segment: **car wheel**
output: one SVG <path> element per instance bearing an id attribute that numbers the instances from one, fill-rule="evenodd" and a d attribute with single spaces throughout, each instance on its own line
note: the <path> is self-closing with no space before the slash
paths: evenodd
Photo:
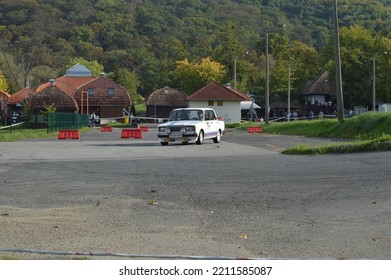
<path id="1" fill-rule="evenodd" d="M 201 130 L 197 139 L 196 144 L 201 145 L 203 143 L 204 139 L 204 132 Z"/>
<path id="2" fill-rule="evenodd" d="M 220 129 L 217 133 L 216 137 L 214 138 L 213 139 L 214 143 L 219 143 L 221 140 L 221 134 Z"/>
<path id="3" fill-rule="evenodd" d="M 167 146 L 168 144 L 168 142 L 160 142 L 162 146 Z"/>

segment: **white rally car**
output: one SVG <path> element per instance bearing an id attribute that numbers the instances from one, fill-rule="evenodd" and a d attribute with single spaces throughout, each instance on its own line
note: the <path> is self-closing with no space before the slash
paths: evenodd
<path id="1" fill-rule="evenodd" d="M 183 108 L 179 109 L 176 109 L 171 112 L 167 123 L 158 125 L 158 135 L 161 145 L 168 145 L 169 142 L 192 143 L 202 144 L 205 139 L 213 139 L 214 143 L 219 143 L 223 134 L 225 129 L 225 125 L 223 121 L 219 120 L 214 110 L 209 108 Z"/>

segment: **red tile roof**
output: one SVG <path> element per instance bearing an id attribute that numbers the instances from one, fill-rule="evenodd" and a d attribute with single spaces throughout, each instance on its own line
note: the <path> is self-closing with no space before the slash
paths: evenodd
<path id="1" fill-rule="evenodd" d="M 96 79 L 92 77 L 79 77 L 67 76 L 63 76 L 58 78 L 55 80 L 55 85 L 67 94 L 72 95 L 77 88 L 82 85 L 90 81 Z M 50 85 L 50 81 L 40 86 L 36 89 L 36 92 L 38 92 Z"/>
<path id="2" fill-rule="evenodd" d="M 0 95 L 2 95 L 6 97 L 7 99 L 10 98 L 10 94 L 7 93 L 1 90 L 0 91 Z"/>
<path id="3" fill-rule="evenodd" d="M 30 98 L 37 93 L 31 89 L 32 88 L 26 87 L 11 95 L 11 96 L 8 102 L 10 104 L 15 104 L 23 102 L 25 99 Z"/>
<path id="4" fill-rule="evenodd" d="M 131 104 L 131 100 L 127 90 L 125 88 L 111 80 L 103 76 L 95 78 L 81 85 L 76 89 L 72 95 L 78 104 L 81 104 L 81 92 L 86 91 L 90 88 L 94 89 L 93 96 L 88 96 L 89 102 L 89 106 L 118 106 L 129 107 Z M 114 89 L 114 95 L 108 95 L 108 89 Z"/>
<path id="5" fill-rule="evenodd" d="M 42 108 L 45 104 L 49 105 L 54 103 L 56 108 L 58 112 L 64 111 L 70 111 L 75 112 L 78 110 L 78 106 L 74 98 L 65 92 L 55 85 L 51 86 L 50 84 L 45 87 L 39 87 L 42 89 L 34 95 L 32 99 L 32 104 L 34 108 Z"/>
<path id="6" fill-rule="evenodd" d="M 236 92 L 232 89 L 225 86 L 215 81 L 202 88 L 191 95 L 186 99 L 189 101 L 250 101 L 249 97 L 240 91 L 236 90 Z"/>

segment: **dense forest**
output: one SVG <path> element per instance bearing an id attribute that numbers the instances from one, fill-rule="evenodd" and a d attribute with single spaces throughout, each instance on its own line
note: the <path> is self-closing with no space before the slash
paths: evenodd
<path id="1" fill-rule="evenodd" d="M 253 94 L 258 102 L 263 102 L 265 87 L 265 54 L 266 34 L 269 34 L 269 51 L 271 55 L 271 77 L 270 81 L 271 101 L 285 101 L 288 84 L 288 63 L 291 67 L 292 97 L 298 102 L 299 94 L 305 84 L 327 70 L 333 71 L 333 0 L 164 0 L 0 0 L 0 84 L 3 90 L 13 93 L 29 84 L 33 88 L 44 82 L 63 74 L 66 68 L 77 62 L 83 63 L 97 75 L 102 71 L 127 88 L 135 102 L 139 102 L 155 90 L 168 85 L 190 94 L 211 80 L 218 80 L 223 83 L 234 83 L 234 67 L 237 74 L 237 88 L 243 92 Z M 338 5 L 345 101 L 346 106 L 362 105 L 371 106 L 372 60 L 376 57 L 378 73 L 376 77 L 380 101 L 391 102 L 391 15 L 391 0 L 339 0 Z"/>

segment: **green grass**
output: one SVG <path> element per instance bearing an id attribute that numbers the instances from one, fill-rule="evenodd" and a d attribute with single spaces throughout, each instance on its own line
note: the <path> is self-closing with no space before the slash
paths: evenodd
<path id="1" fill-rule="evenodd" d="M 345 143 L 331 144 L 313 147 L 311 146 L 301 145 L 286 149 L 283 154 L 313 154 L 336 153 L 346 153 L 370 151 L 385 151 L 391 150 L 391 113 L 367 113 L 356 117 L 344 119 L 343 123 L 339 124 L 337 119 L 307 120 L 303 121 L 281 122 L 270 122 L 268 125 L 259 123 L 247 123 L 227 125 L 228 128 L 242 130 L 246 130 L 250 126 L 262 126 L 263 132 L 267 133 L 291 135 L 298 135 L 310 137 L 339 138 L 351 139 L 352 141 Z"/>
<path id="2" fill-rule="evenodd" d="M 16 257 L 6 256 L 2 256 L 1 258 L 0 256 L 0 260 L 18 260 L 20 259 Z"/>
<path id="3" fill-rule="evenodd" d="M 228 128 L 243 130 L 247 130 L 247 127 L 252 126 L 261 126 L 265 133 L 283 134 L 290 135 L 298 135 L 312 137 L 339 138 L 362 139 L 370 139 L 381 136 L 385 134 L 391 135 L 391 113 L 368 113 L 352 118 L 346 118 L 342 124 L 339 124 L 337 119 L 307 120 L 303 121 L 281 122 L 270 122 L 268 125 L 254 122 L 238 124 L 227 125 Z"/>
<path id="4" fill-rule="evenodd" d="M 136 112 L 138 116 L 145 114 L 146 114 L 146 104 L 142 103 L 143 104 L 136 104 L 135 107 Z"/>
<path id="5" fill-rule="evenodd" d="M 330 153 L 354 153 L 358 152 L 381 151 L 391 151 L 391 135 L 385 135 L 371 140 L 359 140 L 348 142 L 315 146 L 300 145 L 285 149 L 282 153 L 288 155 L 301 154 L 316 155 Z"/>
<path id="6" fill-rule="evenodd" d="M 11 142 L 25 139 L 46 138 L 53 138 L 58 136 L 58 132 L 53 132 L 47 133 L 47 129 L 15 129 L 11 132 L 8 130 L 0 130 L 0 142 Z M 90 130 L 90 128 L 86 127 L 88 128 L 83 128 L 79 129 L 79 132 L 82 133 Z"/>

